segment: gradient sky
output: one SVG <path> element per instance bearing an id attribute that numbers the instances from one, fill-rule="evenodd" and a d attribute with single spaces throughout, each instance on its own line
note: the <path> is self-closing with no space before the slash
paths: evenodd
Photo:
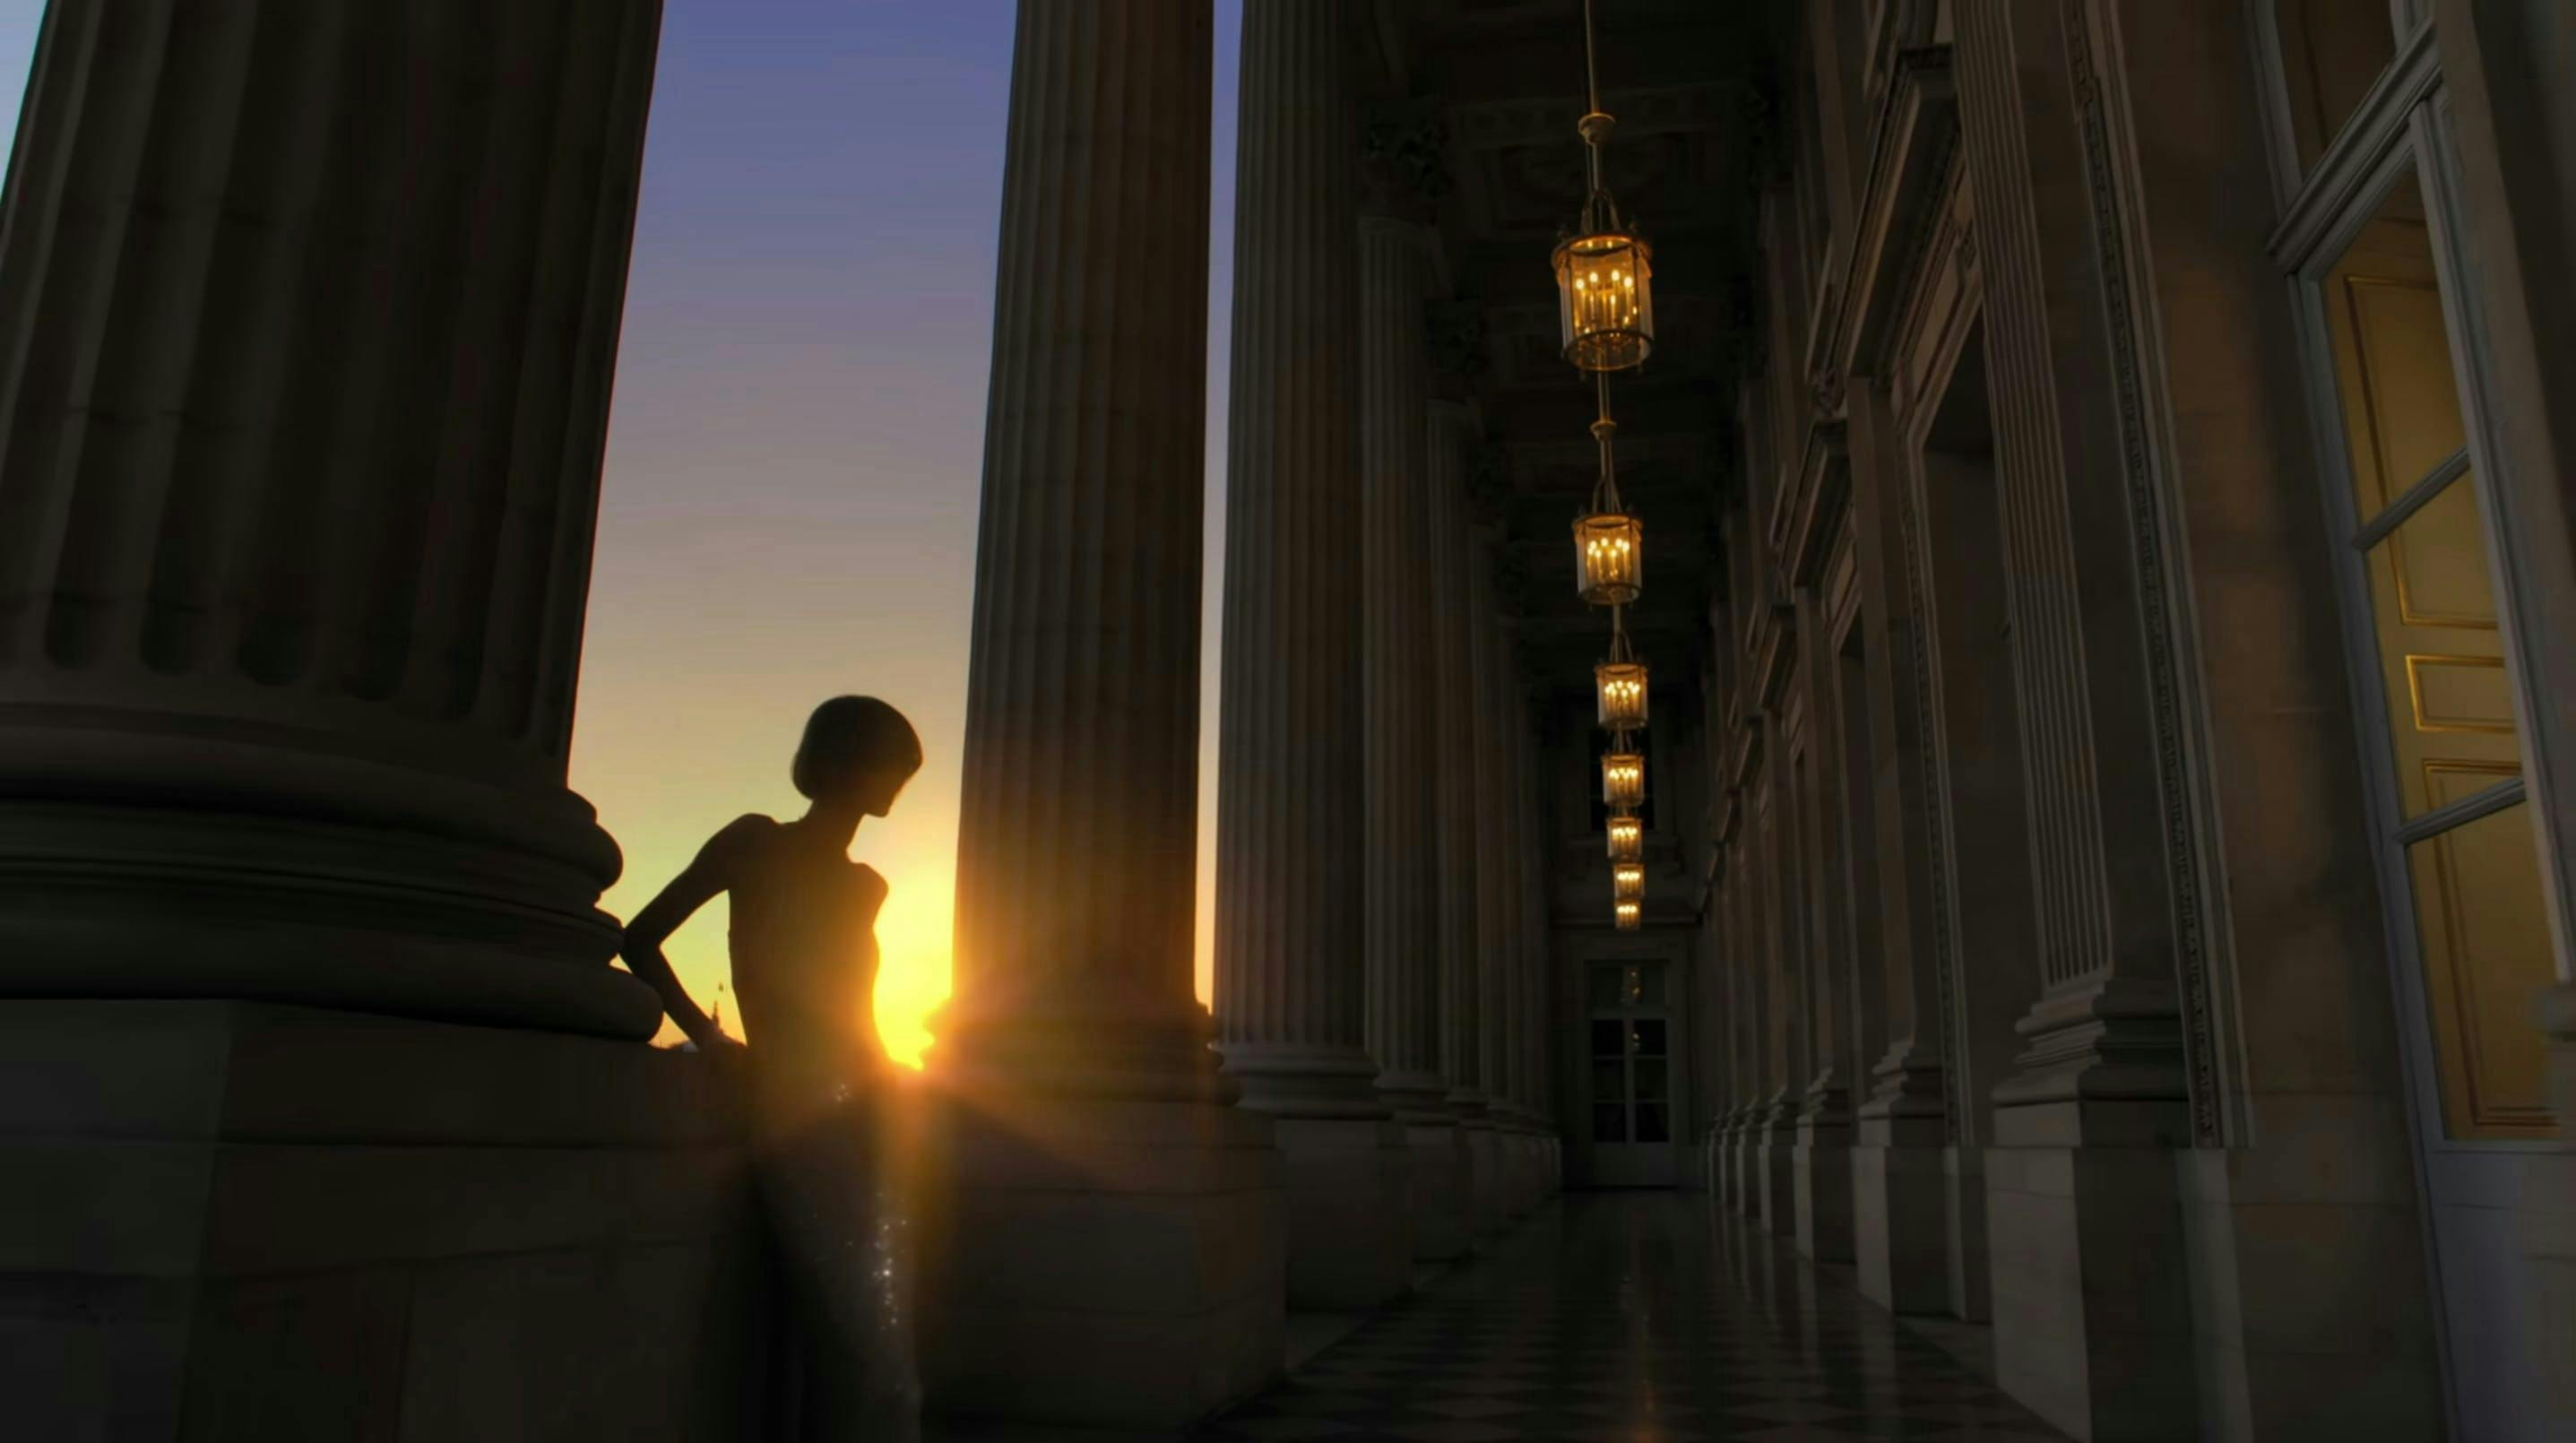
<path id="1" fill-rule="evenodd" d="M 626 875 L 603 905 L 628 916 L 722 824 L 744 811 L 796 814 L 786 766 L 810 706 L 843 691 L 881 695 L 912 716 L 927 762 L 888 820 L 867 824 L 852 851 L 892 883 L 881 921 L 880 1028 L 897 1056 L 918 1056 L 922 1014 L 946 994 L 964 694 L 1013 8 L 1009 0 L 668 0 L 611 428 L 571 778 L 626 851 Z M 721 902 L 676 936 L 669 953 L 703 1006 L 726 973 Z M 1200 995 L 1205 996 L 1214 723 L 1211 699 L 1203 751 Z M 1229 172 L 1235 15 L 1222 6 L 1219 170 Z M 1225 305 L 1214 312 L 1211 436 L 1221 438 Z M 1230 261 L 1230 185 L 1220 173 L 1214 219 L 1219 269 Z M 1213 697 L 1215 635 L 1210 611 L 1208 697 Z"/>
<path id="2" fill-rule="evenodd" d="M 826 696 L 870 692 L 905 710 L 923 737 L 927 763 L 887 820 L 866 825 L 852 850 L 892 884 L 881 920 L 880 1029 L 897 1057 L 919 1058 L 923 1015 L 947 994 L 960 755 L 993 284 L 1014 7 L 1006 0 L 667 0 L 606 462 L 571 778 L 625 851 L 625 874 L 602 905 L 628 917 L 724 823 L 746 811 L 797 814 L 786 770 L 807 712 Z M 1240 0 L 1218 0 L 1209 475 L 1221 479 L 1229 288 L 1234 67 Z M 1217 612 L 1206 607 L 1198 942 L 1199 996 L 1209 996 Z M 703 1007 L 727 975 L 721 899 L 674 937 L 668 954 Z M 11 136 L 42 11 L 42 0 L 0 0 L 0 95 Z M 1210 487 L 1207 600 L 1221 575 L 1222 486 Z"/>

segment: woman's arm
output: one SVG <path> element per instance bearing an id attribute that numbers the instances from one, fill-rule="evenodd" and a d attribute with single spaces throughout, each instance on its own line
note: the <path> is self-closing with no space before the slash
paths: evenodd
<path id="1" fill-rule="evenodd" d="M 701 1050 L 710 1050 L 727 1039 L 688 995 L 663 952 L 661 944 L 703 904 L 731 887 L 746 828 L 754 819 L 746 817 L 726 827 L 703 846 L 694 860 L 637 913 L 625 928 L 620 954 L 633 974 L 657 992 L 669 1016 Z"/>

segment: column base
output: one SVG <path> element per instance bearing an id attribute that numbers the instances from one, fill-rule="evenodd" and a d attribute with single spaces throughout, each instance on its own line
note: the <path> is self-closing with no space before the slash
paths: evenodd
<path id="1" fill-rule="evenodd" d="M 1172 1437 L 1277 1379 L 1284 1359 L 1285 1199 L 1272 1119 L 1210 1097 L 1124 1097 L 1040 1092 L 986 1080 L 941 1099 L 933 1200 L 925 1207 L 924 1358 L 931 1410 L 974 1426 L 1083 1428 Z"/>
<path id="2" fill-rule="evenodd" d="M 14 1437 L 150 1440 L 257 1435 L 427 1438 L 735 1436 L 761 1415 L 765 1271 L 738 1111 L 705 1059 L 630 1043 L 237 1001 L 1 1000 L 0 1174 L 24 1181 L 0 1192 L 0 1375 Z"/>
<path id="3" fill-rule="evenodd" d="M 1998 1108 L 1995 1145 L 1983 1150 L 1993 1325 L 1999 1385 L 2043 1418 L 2078 1439 L 2151 1439 L 2198 1436 L 2198 1391 L 2188 1267 L 2180 1265 L 2182 1227 L 2174 1153 L 2165 1143 L 2182 1123 L 2179 1102 L 2098 1102 Z"/>
<path id="4" fill-rule="evenodd" d="M 1410 1154 L 1409 1173 L 1412 1190 L 1413 1258 L 1424 1261 L 1444 1261 L 1464 1255 L 1471 1247 L 1473 1196 L 1473 1164 L 1468 1133 L 1453 1116 L 1436 1120 L 1407 1120 L 1404 1125 Z"/>
<path id="5" fill-rule="evenodd" d="M 1846 1263 L 1853 1261 L 1852 1124 L 1839 1089 L 1811 1095 L 1808 1108 L 1797 1121 L 1793 1151 L 1793 1181 L 1796 1245 L 1801 1255 L 1819 1262 Z"/>
<path id="6" fill-rule="evenodd" d="M 1409 1180 L 1410 1145 L 1406 1127 L 1393 1119 L 1275 1118 L 1275 1140 L 1281 1157 L 1286 1230 L 1285 1297 L 1290 1309 L 1366 1312 L 1409 1292 L 1413 1251 L 1412 1202 Z"/>
<path id="7" fill-rule="evenodd" d="M 1898 1314 L 1934 1314 L 1951 1312 L 1948 1182 L 1943 1157 L 1942 1118 L 1875 1115 L 1864 1108 L 1851 1157 L 1856 1283 L 1863 1296 Z"/>
<path id="8" fill-rule="evenodd" d="M 1480 1245 L 1498 1233 L 1503 1213 L 1499 1196 L 1501 1159 L 1496 1125 L 1488 1101 L 1478 1094 L 1456 1091 L 1449 1099 L 1451 1107 L 1457 1111 L 1469 1158 L 1467 1222 L 1470 1247 Z"/>
<path id="9" fill-rule="evenodd" d="M 1765 1231 L 1780 1237 L 1795 1237 L 1796 1225 L 1794 1165 L 1795 1127 L 1784 1098 L 1767 1107 L 1749 1137 L 1748 1170 L 1756 1198 L 1755 1216 Z"/>
<path id="10" fill-rule="evenodd" d="M 1747 1122 L 1740 1109 L 1722 1122 L 1717 1141 L 1718 1157 L 1724 1206 L 1729 1213 L 1738 1217 L 1758 1216 L 1758 1204 L 1749 1180 L 1747 1161 Z"/>

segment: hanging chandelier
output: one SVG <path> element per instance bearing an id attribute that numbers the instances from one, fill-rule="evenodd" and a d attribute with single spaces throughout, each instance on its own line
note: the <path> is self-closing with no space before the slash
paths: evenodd
<path id="1" fill-rule="evenodd" d="M 1622 862 L 1613 865 L 1614 901 L 1638 901 L 1643 899 L 1645 885 L 1645 870 L 1642 862 Z"/>
<path id="2" fill-rule="evenodd" d="M 1620 212 L 1604 180 L 1603 150 L 1617 123 L 1600 105 L 1591 0 L 1584 1 L 1588 109 L 1577 125 L 1586 146 L 1587 195 L 1573 229 L 1553 248 L 1552 259 L 1560 300 L 1562 342 L 1565 358 L 1583 372 L 1601 373 L 1638 367 L 1649 357 L 1654 339 L 1650 249 Z"/>
<path id="3" fill-rule="evenodd" d="M 1595 666 L 1598 724 L 1606 729 L 1622 733 L 1645 728 L 1648 698 L 1648 668 L 1633 656 L 1618 610 L 1613 608 L 1614 625 L 1610 658 Z"/>
<path id="4" fill-rule="evenodd" d="M 1598 472 L 1587 508 L 1573 523 L 1578 591 L 1585 601 L 1599 606 L 1620 606 L 1636 601 L 1642 589 L 1642 525 L 1621 503 L 1616 484 L 1614 446 L 1616 426 L 1609 413 L 1607 375 L 1595 375 L 1598 414 L 1590 429 L 1598 447 Z"/>
<path id="5" fill-rule="evenodd" d="M 1602 796 L 1609 807 L 1608 848 L 1613 865 L 1614 919 L 1622 931 L 1639 927 L 1645 882 L 1641 820 L 1635 811 L 1644 801 L 1644 757 L 1634 739 L 1649 717 L 1648 669 L 1628 643 L 1622 609 L 1642 595 L 1643 527 L 1619 496 L 1609 373 L 1640 367 L 1654 346 L 1651 251 L 1608 191 L 1604 152 L 1616 122 L 1600 103 L 1593 0 L 1583 0 L 1587 108 L 1576 126 L 1586 148 L 1586 194 L 1574 225 L 1553 248 L 1551 262 L 1560 303 L 1561 345 L 1566 360 L 1593 381 L 1597 413 L 1589 428 L 1597 450 L 1597 475 L 1587 504 L 1572 526 L 1578 594 L 1589 604 L 1611 608 L 1610 655 L 1595 668 L 1598 723 L 1613 739 L 1602 760 Z"/>
<path id="6" fill-rule="evenodd" d="M 1642 804 L 1644 797 L 1644 758 L 1641 754 L 1624 750 L 1617 750 L 1605 754 L 1602 760 L 1603 799 L 1612 808 L 1633 808 Z"/>

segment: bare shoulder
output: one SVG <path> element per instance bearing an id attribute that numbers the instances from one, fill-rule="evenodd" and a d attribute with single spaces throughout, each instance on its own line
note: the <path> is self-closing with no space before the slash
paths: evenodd
<path id="1" fill-rule="evenodd" d="M 729 868 L 737 864 L 769 838 L 780 825 L 771 817 L 760 814 L 745 814 L 724 826 L 702 847 L 698 860 L 699 864 L 719 868 Z"/>

